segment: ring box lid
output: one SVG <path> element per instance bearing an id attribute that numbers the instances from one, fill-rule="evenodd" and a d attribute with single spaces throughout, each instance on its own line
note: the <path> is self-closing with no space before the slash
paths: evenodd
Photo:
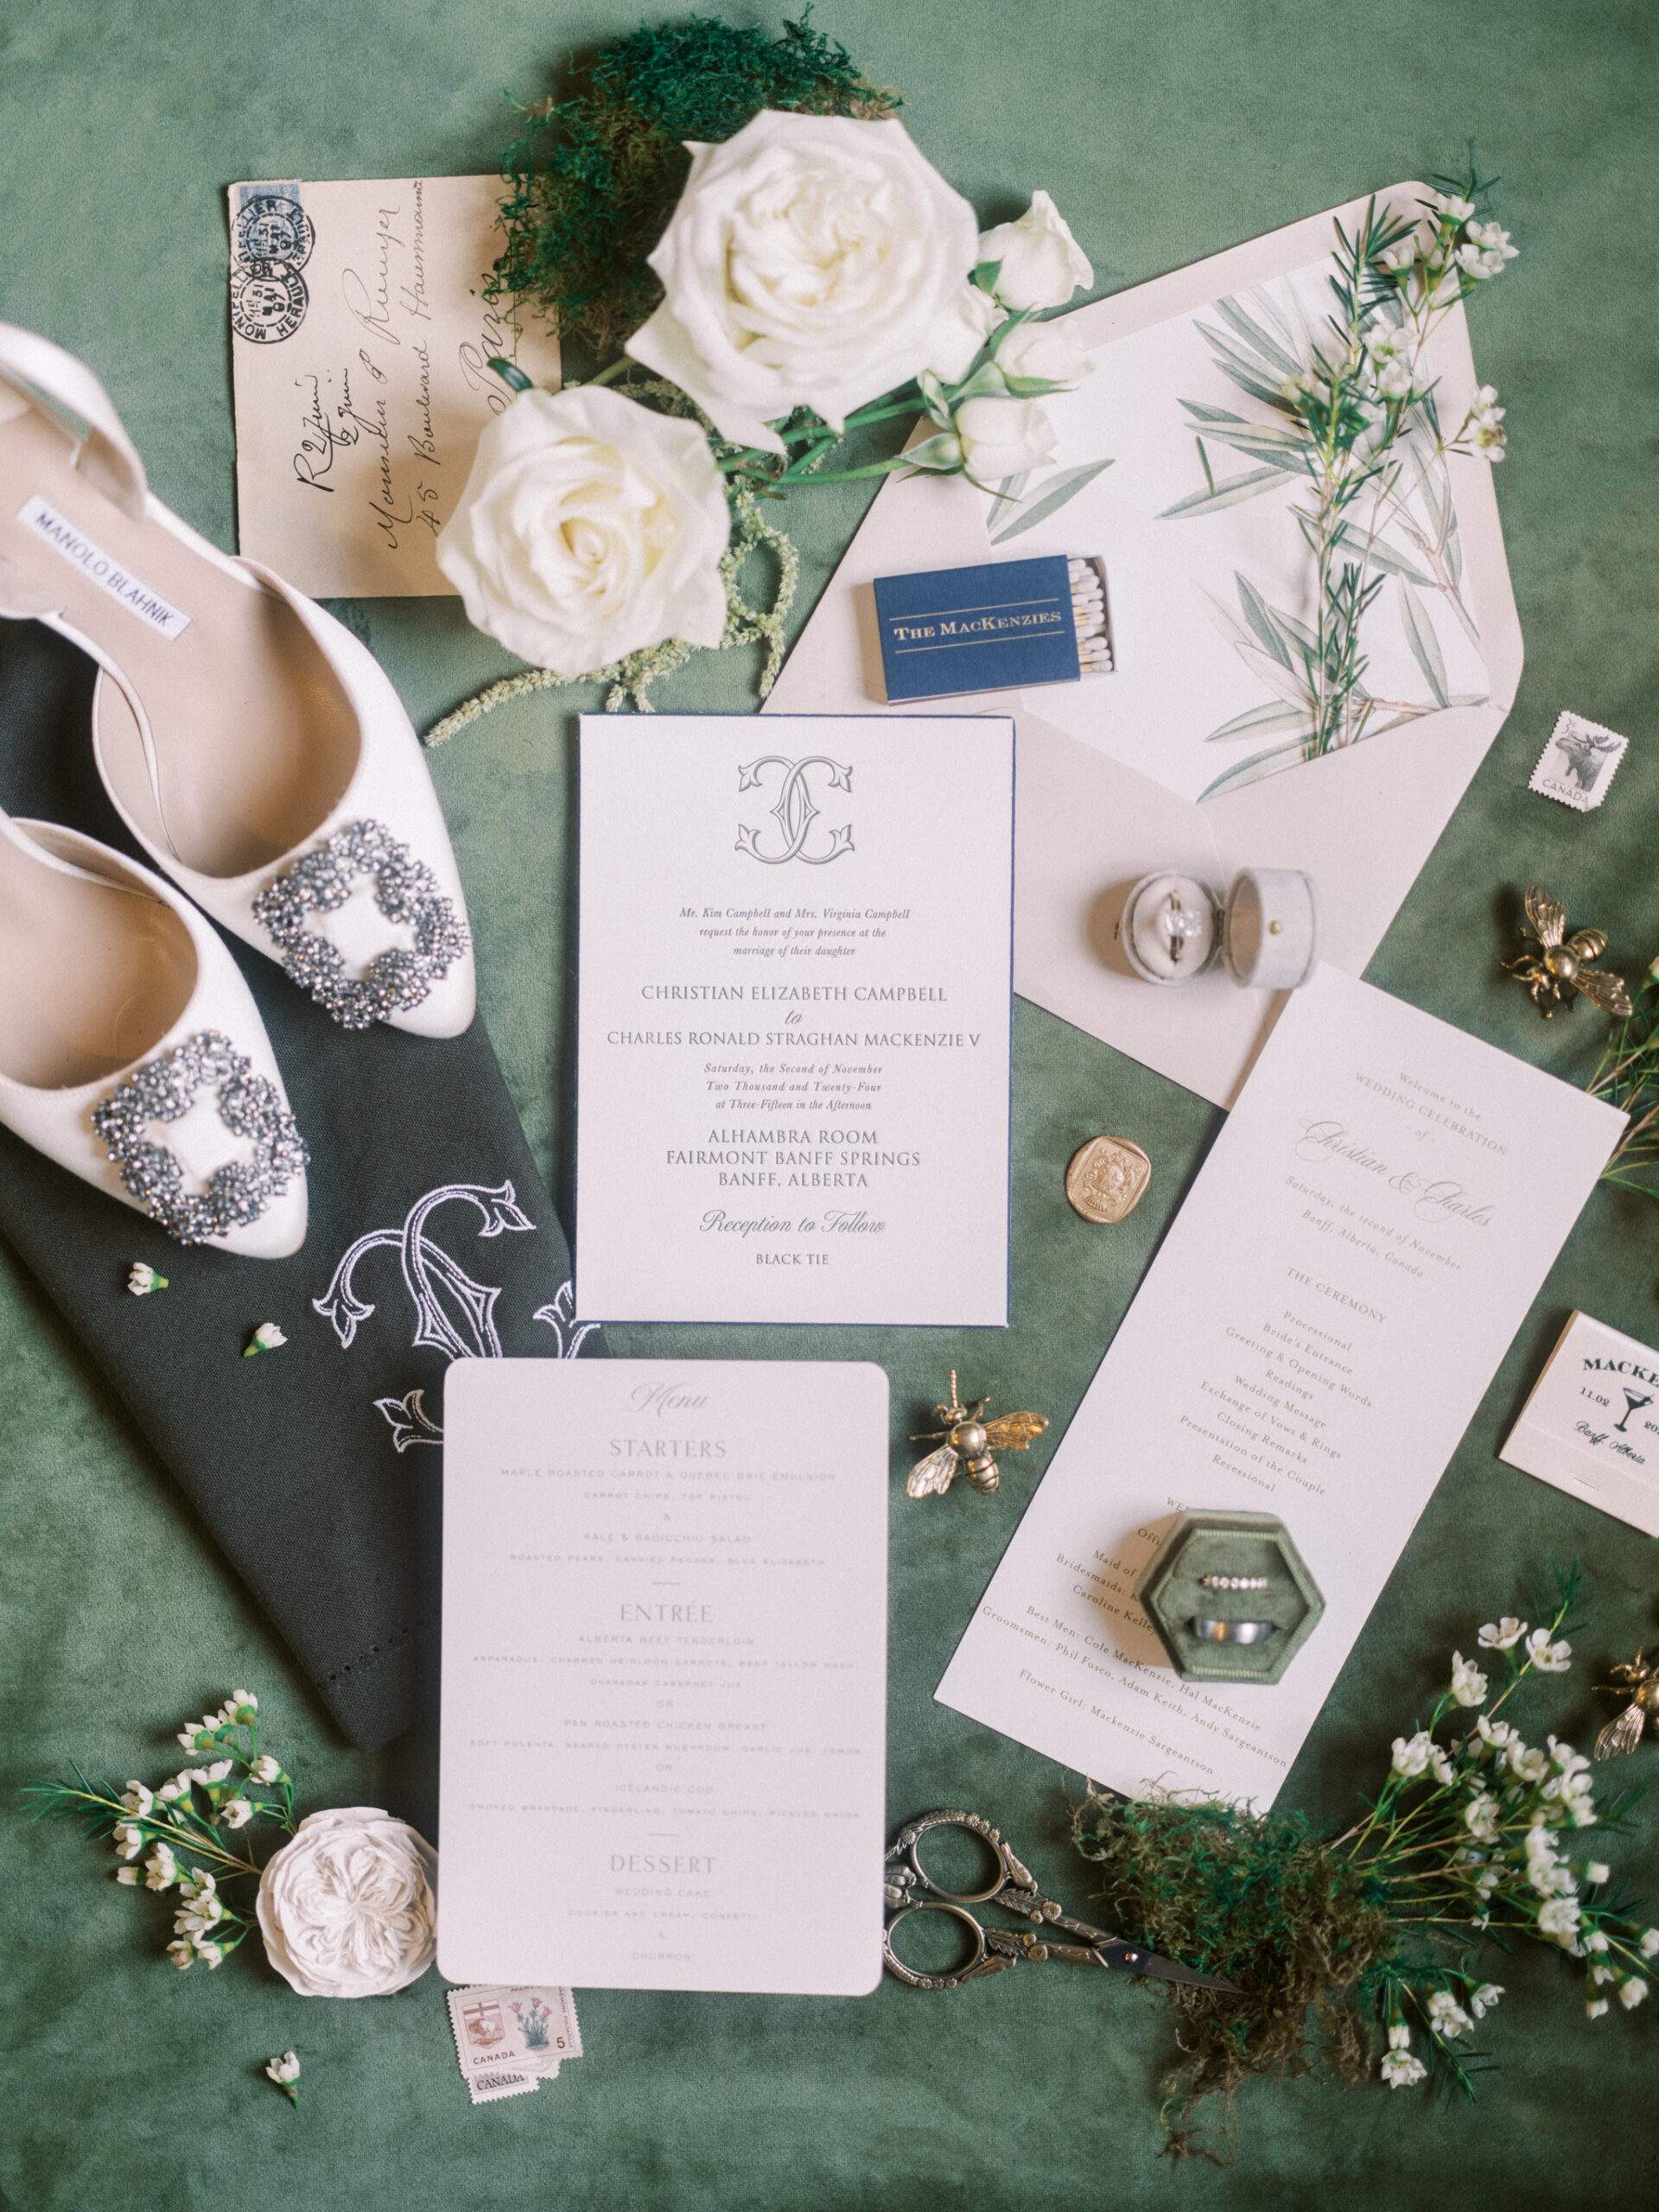
<path id="1" fill-rule="evenodd" d="M 1135 1594 L 1178 1674 L 1186 1680 L 1235 1683 L 1273 1683 L 1279 1681 L 1321 1618 L 1325 1601 L 1278 1516 L 1246 1511 L 1194 1510 L 1181 1514 L 1152 1556 L 1137 1583 Z M 1257 1643 L 1235 1645 L 1201 1639 L 1192 1624 L 1198 1618 L 1271 1620 L 1279 1632 Z M 1246 1591 L 1205 1588 L 1201 1578 L 1206 1574 L 1268 1577 L 1267 1589 Z"/>

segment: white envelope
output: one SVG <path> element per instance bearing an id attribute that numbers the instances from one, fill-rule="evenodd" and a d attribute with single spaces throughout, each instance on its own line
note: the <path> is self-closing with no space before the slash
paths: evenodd
<path id="1" fill-rule="evenodd" d="M 1224 890 L 1242 866 L 1302 869 L 1315 880 L 1322 960 L 1357 976 L 1370 959 L 1506 717 L 1518 687 L 1523 650 L 1489 466 L 1459 462 L 1456 496 L 1467 580 L 1491 694 L 1485 704 L 1444 709 L 1344 750 L 1197 804 L 1057 724 L 1051 693 L 1001 692 L 954 702 L 956 710 L 1016 715 L 1018 722 L 1014 988 L 1019 993 L 1218 1104 L 1230 1106 L 1285 998 L 1237 989 L 1220 967 L 1180 988 L 1156 988 L 1133 976 L 1114 938 L 1126 890 L 1155 867 L 1188 868 Z M 984 498 L 963 480 L 918 477 L 886 483 L 789 659 L 764 711 L 849 715 L 884 702 L 871 586 L 875 578 L 1050 550 L 1057 529 L 1074 555 L 1100 550 L 1070 539 L 1065 525 L 1087 512 L 1083 500 L 1037 534 L 994 549 L 986 530 Z M 1367 206 L 1360 199 L 1077 311 L 1069 323 L 1096 355 L 1095 379 L 1110 376 L 1114 341 L 1320 261 L 1331 251 L 1337 219 L 1351 232 Z M 1478 382 L 1460 308 L 1442 323 L 1432 347 L 1442 421 L 1456 426 Z M 1427 195 L 1427 188 L 1408 181 L 1377 197 L 1403 213 Z M 1063 710 L 1075 727 L 1080 704 L 1121 679 L 1086 677 Z M 1171 655 L 1161 696 L 1179 700 L 1188 671 Z M 1136 671 L 1136 714 L 1156 714 L 1158 691 Z M 1132 594 L 1137 579 L 1108 577 L 1109 593 Z M 889 711 L 938 713 L 938 702 L 918 702 Z"/>

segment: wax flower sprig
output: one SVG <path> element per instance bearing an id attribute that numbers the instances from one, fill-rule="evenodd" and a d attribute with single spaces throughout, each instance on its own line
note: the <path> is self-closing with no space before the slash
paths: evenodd
<path id="1" fill-rule="evenodd" d="M 1306 654 L 1314 702 L 1309 758 L 1359 741 L 1380 705 L 1364 689 L 1360 629 L 1383 585 L 1378 556 L 1385 528 L 1402 531 L 1437 584 L 1455 587 L 1452 501 L 1440 502 L 1438 529 L 1424 530 L 1409 504 L 1447 454 L 1481 454 L 1494 463 L 1505 455 L 1504 411 L 1492 386 L 1479 386 L 1454 431 L 1441 424 L 1425 355 L 1430 337 L 1448 314 L 1503 270 L 1517 251 L 1505 231 L 1476 213 L 1498 180 L 1479 180 L 1471 162 L 1465 178 L 1443 178 L 1416 216 L 1399 215 L 1372 200 L 1352 235 L 1338 222 L 1328 332 L 1311 364 L 1263 396 L 1286 417 L 1285 451 L 1311 478 L 1311 492 L 1295 512 L 1316 562 L 1317 632 Z"/>
<path id="2" fill-rule="evenodd" d="M 1625 1112 L 1630 1119 L 1599 1179 L 1659 1199 L 1659 958 L 1655 959 L 1633 994 L 1633 1013 L 1612 1027 L 1597 1067 L 1586 1087 L 1591 1093 Z"/>
<path id="3" fill-rule="evenodd" d="M 1580 1583 L 1577 1569 L 1557 1578 L 1537 1627 L 1510 1615 L 1478 1628 L 1470 1657 L 1458 1651 L 1425 1723 L 1393 1739 L 1387 1777 L 1362 1817 L 1333 1840 L 1318 1836 L 1300 1816 L 1163 1796 L 1128 1804 L 1091 1794 L 1073 1815 L 1076 1847 L 1102 1872 L 1103 1898 L 1116 1921 L 1161 1950 L 1243 1986 L 1243 1999 L 1182 1990 L 1184 2063 L 1171 2077 L 1165 2120 L 1176 2147 L 1189 2147 L 1191 2115 L 1211 2093 L 1231 2094 L 1254 2074 L 1306 2071 L 1313 2062 L 1306 2026 L 1317 2024 L 1324 2057 L 1341 2079 L 1405 2088 L 1432 2079 L 1470 2096 L 1483 2059 L 1472 2036 L 1505 1993 L 1477 1963 L 1480 1943 L 1539 1942 L 1582 1967 L 1586 2014 L 1592 2021 L 1644 2002 L 1659 1953 L 1659 1926 L 1643 1924 L 1616 1888 L 1603 1837 L 1625 1825 L 1637 1793 L 1624 1791 L 1597 1804 L 1591 1760 L 1552 1734 L 1531 1745 L 1506 1711 L 1519 1694 L 1570 1669 Z"/>
<path id="4" fill-rule="evenodd" d="M 118 1861 L 115 1878 L 121 1885 L 178 1893 L 174 1938 L 167 1954 L 181 1970 L 199 1962 L 214 1969 L 256 1929 L 256 1920 L 226 1897 L 223 1885 L 242 1879 L 258 1881 L 264 1869 L 240 1834 L 259 1821 L 270 1821 L 289 1835 L 296 1830 L 294 1783 L 275 1757 L 259 1747 L 257 1696 L 237 1689 L 217 1712 L 182 1726 L 176 1740 L 207 1763 L 185 1767 L 155 1790 L 133 1779 L 123 1791 L 92 1784 L 77 1766 L 75 1783 L 51 1782 L 29 1785 L 23 1793 L 37 1816 L 78 1820 L 87 1835 L 111 1837 Z"/>

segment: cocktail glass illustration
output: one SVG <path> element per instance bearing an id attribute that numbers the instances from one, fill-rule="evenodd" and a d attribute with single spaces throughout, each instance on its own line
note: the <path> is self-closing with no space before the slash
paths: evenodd
<path id="1" fill-rule="evenodd" d="M 1626 1412 L 1624 1417 L 1616 1426 L 1617 1433 L 1625 1433 L 1630 1417 L 1636 1412 L 1653 1402 L 1651 1394 L 1643 1395 L 1632 1392 L 1627 1386 L 1624 1386 L 1624 1395 L 1627 1400 Z"/>

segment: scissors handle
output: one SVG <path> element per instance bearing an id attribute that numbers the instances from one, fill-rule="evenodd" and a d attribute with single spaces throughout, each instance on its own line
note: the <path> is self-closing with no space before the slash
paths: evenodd
<path id="1" fill-rule="evenodd" d="M 895 1886 L 911 1893 L 918 1888 L 940 1901 L 963 1905 L 1005 1901 L 1000 1895 L 1007 1887 L 1037 1897 L 1036 1880 L 1004 1841 L 998 1828 L 980 1815 L 957 1809 L 932 1812 L 906 1824 L 887 1854 L 890 1902 L 902 1902 L 890 1894 Z M 919 1847 L 927 1834 L 943 1827 L 958 1827 L 976 1836 L 989 1847 L 997 1864 L 997 1872 L 987 1887 L 963 1893 L 946 1889 L 925 1871 L 919 1859 Z"/>

